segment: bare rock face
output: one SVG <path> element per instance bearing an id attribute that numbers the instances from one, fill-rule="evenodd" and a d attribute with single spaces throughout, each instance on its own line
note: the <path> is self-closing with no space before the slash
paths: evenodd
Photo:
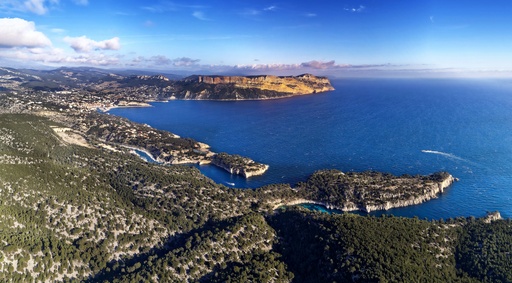
<path id="1" fill-rule="evenodd" d="M 309 74 L 305 74 L 297 76 L 273 76 L 269 75 L 255 76 L 191 76 L 177 83 L 179 89 L 175 95 L 178 99 L 197 99 L 230 100 L 269 99 L 325 92 L 334 90 L 329 80 L 325 77 L 319 77 Z"/>
<path id="2" fill-rule="evenodd" d="M 485 218 L 484 216 L 484 222 L 486 223 L 490 223 L 494 221 L 496 221 L 502 219 L 501 215 L 499 211 L 494 211 L 496 212 L 488 212 L 486 216 Z"/>
<path id="3" fill-rule="evenodd" d="M 409 175 L 398 176 L 377 172 L 366 172 L 358 173 L 352 172 L 345 174 L 336 170 L 325 170 L 314 173 L 307 182 L 300 185 L 298 189 L 303 192 L 306 199 L 321 203 L 328 208 L 332 208 L 344 211 L 353 211 L 357 210 L 369 213 L 370 211 L 382 210 L 419 204 L 435 198 L 454 182 L 455 178 L 446 172 L 440 172 L 425 176 L 407 176 Z"/>
<path id="4" fill-rule="evenodd" d="M 215 165 L 233 174 L 241 175 L 247 178 L 264 174 L 270 166 L 256 162 L 249 158 L 236 155 L 232 155 L 225 153 L 220 153 L 213 156 L 211 160 L 211 164 Z"/>
<path id="5" fill-rule="evenodd" d="M 268 75 L 262 76 L 240 77 L 242 76 L 198 76 L 198 82 L 209 84 L 234 84 L 235 87 L 242 88 L 258 88 L 256 89 L 275 91 L 296 94 L 307 94 L 334 90 L 327 78 L 323 77 L 317 77 L 310 74 L 305 74 L 296 77 L 292 76 L 281 77 Z"/>

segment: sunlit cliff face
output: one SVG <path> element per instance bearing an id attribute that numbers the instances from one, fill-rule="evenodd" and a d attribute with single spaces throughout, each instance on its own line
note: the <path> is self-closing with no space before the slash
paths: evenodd
<path id="1" fill-rule="evenodd" d="M 235 76 L 198 76 L 198 83 L 215 84 L 234 84 L 235 87 L 240 88 L 253 88 L 293 94 L 303 94 L 323 92 L 334 90 L 327 78 L 323 77 L 318 77 L 308 74 L 304 74 L 306 75 L 281 77 L 275 76 L 251 76 L 247 77 Z"/>

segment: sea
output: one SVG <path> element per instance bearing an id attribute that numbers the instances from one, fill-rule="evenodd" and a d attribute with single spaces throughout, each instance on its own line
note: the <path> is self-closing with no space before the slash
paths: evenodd
<path id="1" fill-rule="evenodd" d="M 512 217 L 512 80 L 502 79 L 398 79 L 347 78 L 331 80 L 336 91 L 272 100 L 250 101 L 203 101 L 175 100 L 153 103 L 149 108 L 113 108 L 110 113 L 209 144 L 214 152 L 224 152 L 246 156 L 256 161 L 271 165 L 264 175 L 247 179 L 232 175 L 212 165 L 197 166 L 204 174 L 220 184 L 241 189 L 254 188 L 276 183 L 296 184 L 307 179 L 310 174 L 320 169 L 337 169 L 345 172 L 374 170 L 398 175 L 407 174 L 413 175 L 447 171 L 459 179 L 438 198 L 419 205 L 371 213 L 432 219 L 476 216 L 481 217 L 492 211 L 499 211 L 505 219 Z M 311 209 L 325 210 L 317 206 Z"/>

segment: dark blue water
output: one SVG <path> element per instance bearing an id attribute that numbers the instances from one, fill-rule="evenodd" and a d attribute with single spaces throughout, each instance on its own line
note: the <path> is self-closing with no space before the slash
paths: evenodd
<path id="1" fill-rule="evenodd" d="M 243 187 L 257 187 L 272 183 L 297 183 L 318 169 L 333 168 L 345 171 L 375 170 L 397 174 L 427 174 L 439 171 L 447 171 L 461 179 L 439 198 L 418 206 L 389 210 L 393 215 L 426 217 L 434 219 L 463 216 L 483 216 L 488 211 L 498 210 L 506 217 L 512 217 L 512 81 L 500 80 L 479 80 L 345 79 L 332 82 L 337 91 L 320 94 L 278 100 L 226 102 L 204 101 L 171 101 L 167 103 L 156 103 L 150 108 L 113 109 L 111 113 L 210 144 L 213 151 L 240 154 L 271 166 L 265 175 L 247 180 L 227 173 L 213 166 L 200 166 L 202 171 L 217 182 L 228 186 Z"/>

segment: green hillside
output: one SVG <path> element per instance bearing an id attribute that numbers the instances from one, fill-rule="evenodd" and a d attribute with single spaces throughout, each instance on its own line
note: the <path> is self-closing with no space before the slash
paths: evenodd
<path id="1" fill-rule="evenodd" d="M 511 238 L 512 229 L 510 220 L 497 220 L 490 223 L 475 219 L 460 219 L 445 221 L 431 221 L 394 217 L 367 217 L 350 214 L 333 215 L 311 212 L 299 207 L 290 207 L 273 211 L 271 204 L 296 196 L 289 185 L 274 185 L 254 190 L 231 189 L 214 183 L 194 168 L 186 166 L 163 166 L 147 163 L 134 155 L 100 145 L 99 141 L 83 135 L 81 144 L 70 142 L 73 132 L 66 130 L 65 126 L 42 117 L 25 114 L 0 114 L 0 281 L 5 282 L 336 282 L 510 282 L 512 278 Z"/>

